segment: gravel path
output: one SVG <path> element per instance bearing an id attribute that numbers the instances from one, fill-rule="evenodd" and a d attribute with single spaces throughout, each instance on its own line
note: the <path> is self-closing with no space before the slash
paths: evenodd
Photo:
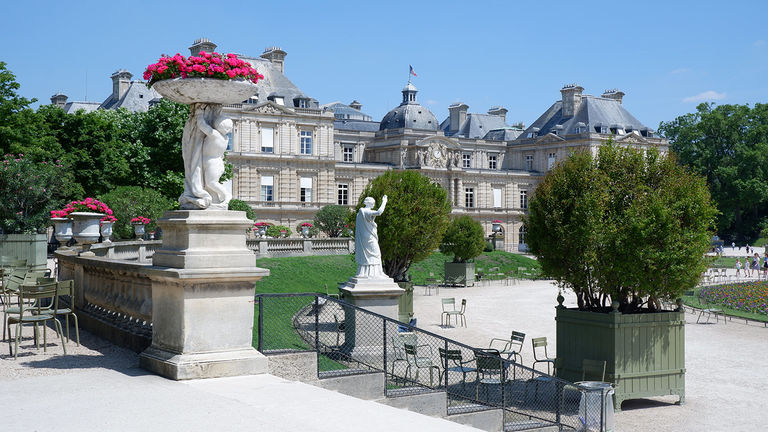
<path id="1" fill-rule="evenodd" d="M 764 391 L 768 385 L 768 329 L 761 324 L 744 325 L 744 321 L 714 324 L 696 324 L 697 314 L 686 313 L 686 400 L 684 406 L 676 405 L 677 396 L 632 400 L 624 402 L 622 412 L 616 414 L 616 431 L 751 431 L 762 430 L 768 422 Z M 486 347 L 491 337 L 508 338 L 513 329 L 527 334 L 523 352 L 523 363 L 530 366 L 533 357 L 530 338 L 546 336 L 549 342 L 550 355 L 555 356 L 555 311 L 557 288 L 549 281 L 526 281 L 505 287 L 502 283 L 465 288 L 441 288 L 439 294 L 424 295 L 424 287 L 416 287 L 414 294 L 414 310 L 419 327 L 472 346 Z M 467 299 L 467 327 L 440 327 L 441 297 L 456 297 L 457 303 L 463 298 Z M 575 296 L 565 292 L 565 306 L 575 306 Z"/>

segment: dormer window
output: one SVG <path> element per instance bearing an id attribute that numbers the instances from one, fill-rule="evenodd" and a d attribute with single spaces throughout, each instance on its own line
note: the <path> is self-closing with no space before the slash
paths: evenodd
<path id="1" fill-rule="evenodd" d="M 273 102 L 278 105 L 283 106 L 284 106 L 284 97 L 275 95 L 270 95 L 269 97 L 268 95 L 268 100 Z"/>
<path id="2" fill-rule="evenodd" d="M 608 133 L 608 129 L 607 127 L 598 125 L 599 126 L 595 126 L 595 132 L 599 133 L 604 134 Z"/>

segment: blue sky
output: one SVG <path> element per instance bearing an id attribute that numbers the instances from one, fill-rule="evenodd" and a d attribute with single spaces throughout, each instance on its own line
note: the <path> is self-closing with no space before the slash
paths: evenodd
<path id="1" fill-rule="evenodd" d="M 560 97 L 559 89 L 566 83 L 579 83 L 588 94 L 600 94 L 608 87 L 625 91 L 624 105 L 649 128 L 694 110 L 698 103 L 711 100 L 720 104 L 768 102 L 768 1 L 644 1 L 452 2 L 363 1 L 285 2 L 228 1 L 214 8 L 211 1 L 163 2 L 117 2 L 103 1 L 21 1 L 3 5 L 0 57 L 17 76 L 21 95 L 47 103 L 52 94 L 60 91 L 77 100 L 103 101 L 111 91 L 110 75 L 119 68 L 130 70 L 138 80 L 146 66 L 163 54 L 185 53 L 196 38 L 207 37 L 219 46 L 217 51 L 258 55 L 268 46 L 280 46 L 287 52 L 286 75 L 304 92 L 321 103 L 361 101 L 364 111 L 378 120 L 401 100 L 400 91 L 408 79 L 408 67 L 411 63 L 419 76 L 412 81 L 419 89 L 419 101 L 444 120 L 448 105 L 459 100 L 470 106 L 470 112 L 486 112 L 489 107 L 501 104 L 509 110 L 507 121 L 531 123 Z"/>

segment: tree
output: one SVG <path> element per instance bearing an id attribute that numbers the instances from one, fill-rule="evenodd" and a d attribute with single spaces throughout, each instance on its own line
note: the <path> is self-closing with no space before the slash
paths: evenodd
<path id="1" fill-rule="evenodd" d="M 392 170 L 374 179 L 366 188 L 360 196 L 356 211 L 364 206 L 363 201 L 368 196 L 373 197 L 379 204 L 383 195 L 388 195 L 388 202 L 384 213 L 376 218 L 384 272 L 398 282 L 408 280 L 408 271 L 413 263 L 421 261 L 432 253 L 439 245 L 450 220 L 449 216 L 451 208 L 446 191 L 427 177 L 415 171 L 396 171 Z"/>
<path id="2" fill-rule="evenodd" d="M 315 215 L 314 220 L 314 225 L 329 237 L 340 237 L 345 228 L 350 211 L 347 207 L 339 205 L 326 205 L 319 210 Z"/>
<path id="3" fill-rule="evenodd" d="M 596 158 L 588 151 L 576 153 L 549 172 L 532 197 L 526 222 L 528 246 L 540 261 L 543 273 L 556 280 L 561 287 L 571 289 L 576 293 L 579 308 L 583 310 L 602 310 L 610 300 L 617 301 L 622 312 L 634 312 L 644 306 L 656 308 L 658 299 L 676 299 L 686 290 L 694 287 L 706 265 L 702 254 L 708 249 L 711 235 L 709 231 L 717 213 L 703 179 L 676 163 L 673 157 L 662 156 L 653 149 L 643 152 L 610 143 L 600 148 Z"/>
<path id="4" fill-rule="evenodd" d="M 246 213 L 246 217 L 251 220 L 255 220 L 255 213 L 253 209 L 250 205 L 243 201 L 238 199 L 231 199 L 228 205 L 228 210 L 232 210 L 243 211 Z"/>
<path id="5" fill-rule="evenodd" d="M 64 198 L 62 186 L 67 178 L 67 168 L 53 161 L 34 162 L 23 154 L 15 155 L 7 154 L 0 162 L 0 200 L 4 203 L 0 208 L 0 228 L 5 233 L 34 233 L 43 231 L 51 216 L 50 211 L 63 204 Z"/>
<path id="6" fill-rule="evenodd" d="M 454 218 L 444 234 L 440 248 L 442 253 L 455 255 L 453 261 L 457 263 L 465 262 L 478 256 L 484 251 L 485 245 L 484 233 L 481 224 L 473 219 L 469 216 L 464 215 Z"/>
<path id="7" fill-rule="evenodd" d="M 134 186 L 119 186 L 110 192 L 102 195 L 97 198 L 106 204 L 112 209 L 117 221 L 113 227 L 113 233 L 119 238 L 133 238 L 133 229 L 129 221 L 135 217 L 142 216 L 152 219 L 147 228 L 148 232 L 155 229 L 157 220 L 161 217 L 164 211 L 172 210 L 179 206 L 177 202 L 166 197 L 158 191 Z"/>
<path id="8" fill-rule="evenodd" d="M 768 215 L 768 117 L 768 104 L 756 104 L 752 109 L 747 105 L 722 105 L 716 107 L 712 104 L 704 103 L 698 106 L 696 112 L 681 116 L 670 122 L 662 122 L 659 131 L 670 140 L 670 147 L 678 156 L 680 162 L 706 178 L 710 192 L 720 212 L 717 222 L 717 232 L 721 237 L 735 241 L 751 243 L 757 238 L 762 223 Z"/>
<path id="9" fill-rule="evenodd" d="M 7 69 L 7 63 L 0 61 L 0 149 L 3 153 L 16 152 L 10 145 L 20 142 L 30 142 L 27 126 L 23 120 L 34 112 L 28 106 L 37 100 L 35 99 L 27 99 L 19 95 L 16 91 L 21 87 L 12 71 Z"/>

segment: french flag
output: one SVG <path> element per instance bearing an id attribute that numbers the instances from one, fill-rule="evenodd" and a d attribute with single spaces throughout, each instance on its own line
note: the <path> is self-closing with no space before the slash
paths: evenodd
<path id="1" fill-rule="evenodd" d="M 410 72 L 409 70 L 410 75 L 414 75 L 412 76 L 417 77 L 417 75 L 414 70 L 412 66 L 410 65 L 409 64 Z"/>

